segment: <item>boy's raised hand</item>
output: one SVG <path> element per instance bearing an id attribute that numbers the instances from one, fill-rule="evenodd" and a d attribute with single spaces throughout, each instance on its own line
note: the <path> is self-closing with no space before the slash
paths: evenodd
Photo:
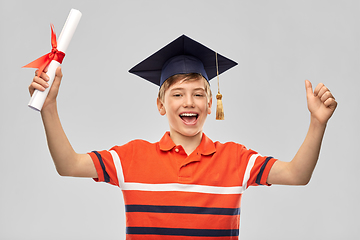
<path id="1" fill-rule="evenodd" d="M 316 119 L 317 120 L 322 124 L 326 124 L 327 122 L 330 118 L 335 110 L 337 106 L 337 102 L 336 102 L 334 97 L 330 91 L 324 84 L 320 83 L 317 86 L 313 92 L 311 81 L 306 80 L 305 83 L 307 98 L 307 102 L 308 108 L 311 114 L 311 117 Z"/>
<path id="2" fill-rule="evenodd" d="M 270 171 L 267 181 L 270 184 L 295 185 L 306 185 L 310 180 L 319 156 L 321 144 L 327 121 L 330 119 L 337 106 L 335 99 L 327 87 L 323 83 L 318 84 L 314 91 L 313 91 L 311 82 L 307 80 L 305 82 L 308 108 L 311 114 L 311 120 L 308 132 L 303 143 L 302 144 L 294 157 L 290 162 L 285 161 L 276 161 Z"/>
<path id="3" fill-rule="evenodd" d="M 30 96 L 32 96 L 35 90 L 43 91 L 47 88 L 49 87 L 48 80 L 49 82 L 49 78 L 46 73 L 47 72 L 47 68 L 41 73 L 40 77 L 37 76 L 38 70 L 35 71 L 35 75 L 32 82 L 29 86 L 29 90 Z M 58 67 L 55 73 L 55 77 L 52 85 L 47 97 L 45 101 L 42 109 L 46 108 L 46 106 L 50 103 L 54 103 L 56 102 L 56 98 L 58 93 L 61 81 L 63 75 L 62 74 L 61 67 Z"/>

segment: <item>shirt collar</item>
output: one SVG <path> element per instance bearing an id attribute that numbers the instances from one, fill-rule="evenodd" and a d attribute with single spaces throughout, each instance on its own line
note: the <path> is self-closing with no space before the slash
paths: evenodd
<path id="1" fill-rule="evenodd" d="M 207 137 L 203 132 L 202 138 L 201 142 L 195 151 L 197 151 L 201 154 L 204 155 L 208 155 L 212 154 L 217 151 L 216 150 L 215 145 L 211 139 Z M 166 132 L 159 142 L 159 144 L 160 150 L 165 151 L 169 151 L 176 146 L 175 144 L 170 137 L 170 132 Z"/>
<path id="2" fill-rule="evenodd" d="M 175 144 L 170 137 L 170 132 L 166 132 L 163 136 L 159 142 L 159 146 L 162 151 L 170 151 L 172 148 L 176 146 Z"/>

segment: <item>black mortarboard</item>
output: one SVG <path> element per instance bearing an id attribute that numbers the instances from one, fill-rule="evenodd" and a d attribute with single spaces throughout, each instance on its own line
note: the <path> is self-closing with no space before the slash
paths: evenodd
<path id="1" fill-rule="evenodd" d="M 129 72 L 137 75 L 159 86 L 161 86 L 166 79 L 176 74 L 187 73 L 199 73 L 209 81 L 217 75 L 216 56 L 216 52 L 184 35 L 182 35 L 135 66 L 129 70 Z M 237 65 L 237 63 L 217 53 L 218 69 L 218 75 Z"/>

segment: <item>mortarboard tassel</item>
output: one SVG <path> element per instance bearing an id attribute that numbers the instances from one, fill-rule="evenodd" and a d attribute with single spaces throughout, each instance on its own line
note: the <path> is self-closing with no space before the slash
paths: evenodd
<path id="1" fill-rule="evenodd" d="M 216 116 L 216 120 L 224 120 L 224 113 L 222 101 L 222 94 L 218 93 L 216 96 L 217 100 L 217 105 Z"/>
<path id="2" fill-rule="evenodd" d="M 218 92 L 216 96 L 217 102 L 216 116 L 216 120 L 224 120 L 224 113 L 222 101 L 222 94 L 220 93 L 219 80 L 218 66 L 217 53 L 215 53 L 216 55 L 216 61 L 217 77 L 218 88 Z"/>

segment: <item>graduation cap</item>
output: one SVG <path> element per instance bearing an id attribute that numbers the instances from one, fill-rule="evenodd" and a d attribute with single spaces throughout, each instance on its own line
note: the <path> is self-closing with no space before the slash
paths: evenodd
<path id="1" fill-rule="evenodd" d="M 200 74 L 208 81 L 231 68 L 237 65 L 237 63 L 219 54 L 200 43 L 184 35 L 182 35 L 141 62 L 129 70 L 129 72 L 139 76 L 161 87 L 165 80 L 174 75 L 179 74 L 196 73 Z M 221 111 L 223 106 L 219 110 L 219 104 L 222 104 L 220 91 L 218 90 L 217 100 L 218 100 L 218 110 Z M 223 112 L 218 115 L 218 111 L 217 112 L 217 119 L 223 119 Z"/>

